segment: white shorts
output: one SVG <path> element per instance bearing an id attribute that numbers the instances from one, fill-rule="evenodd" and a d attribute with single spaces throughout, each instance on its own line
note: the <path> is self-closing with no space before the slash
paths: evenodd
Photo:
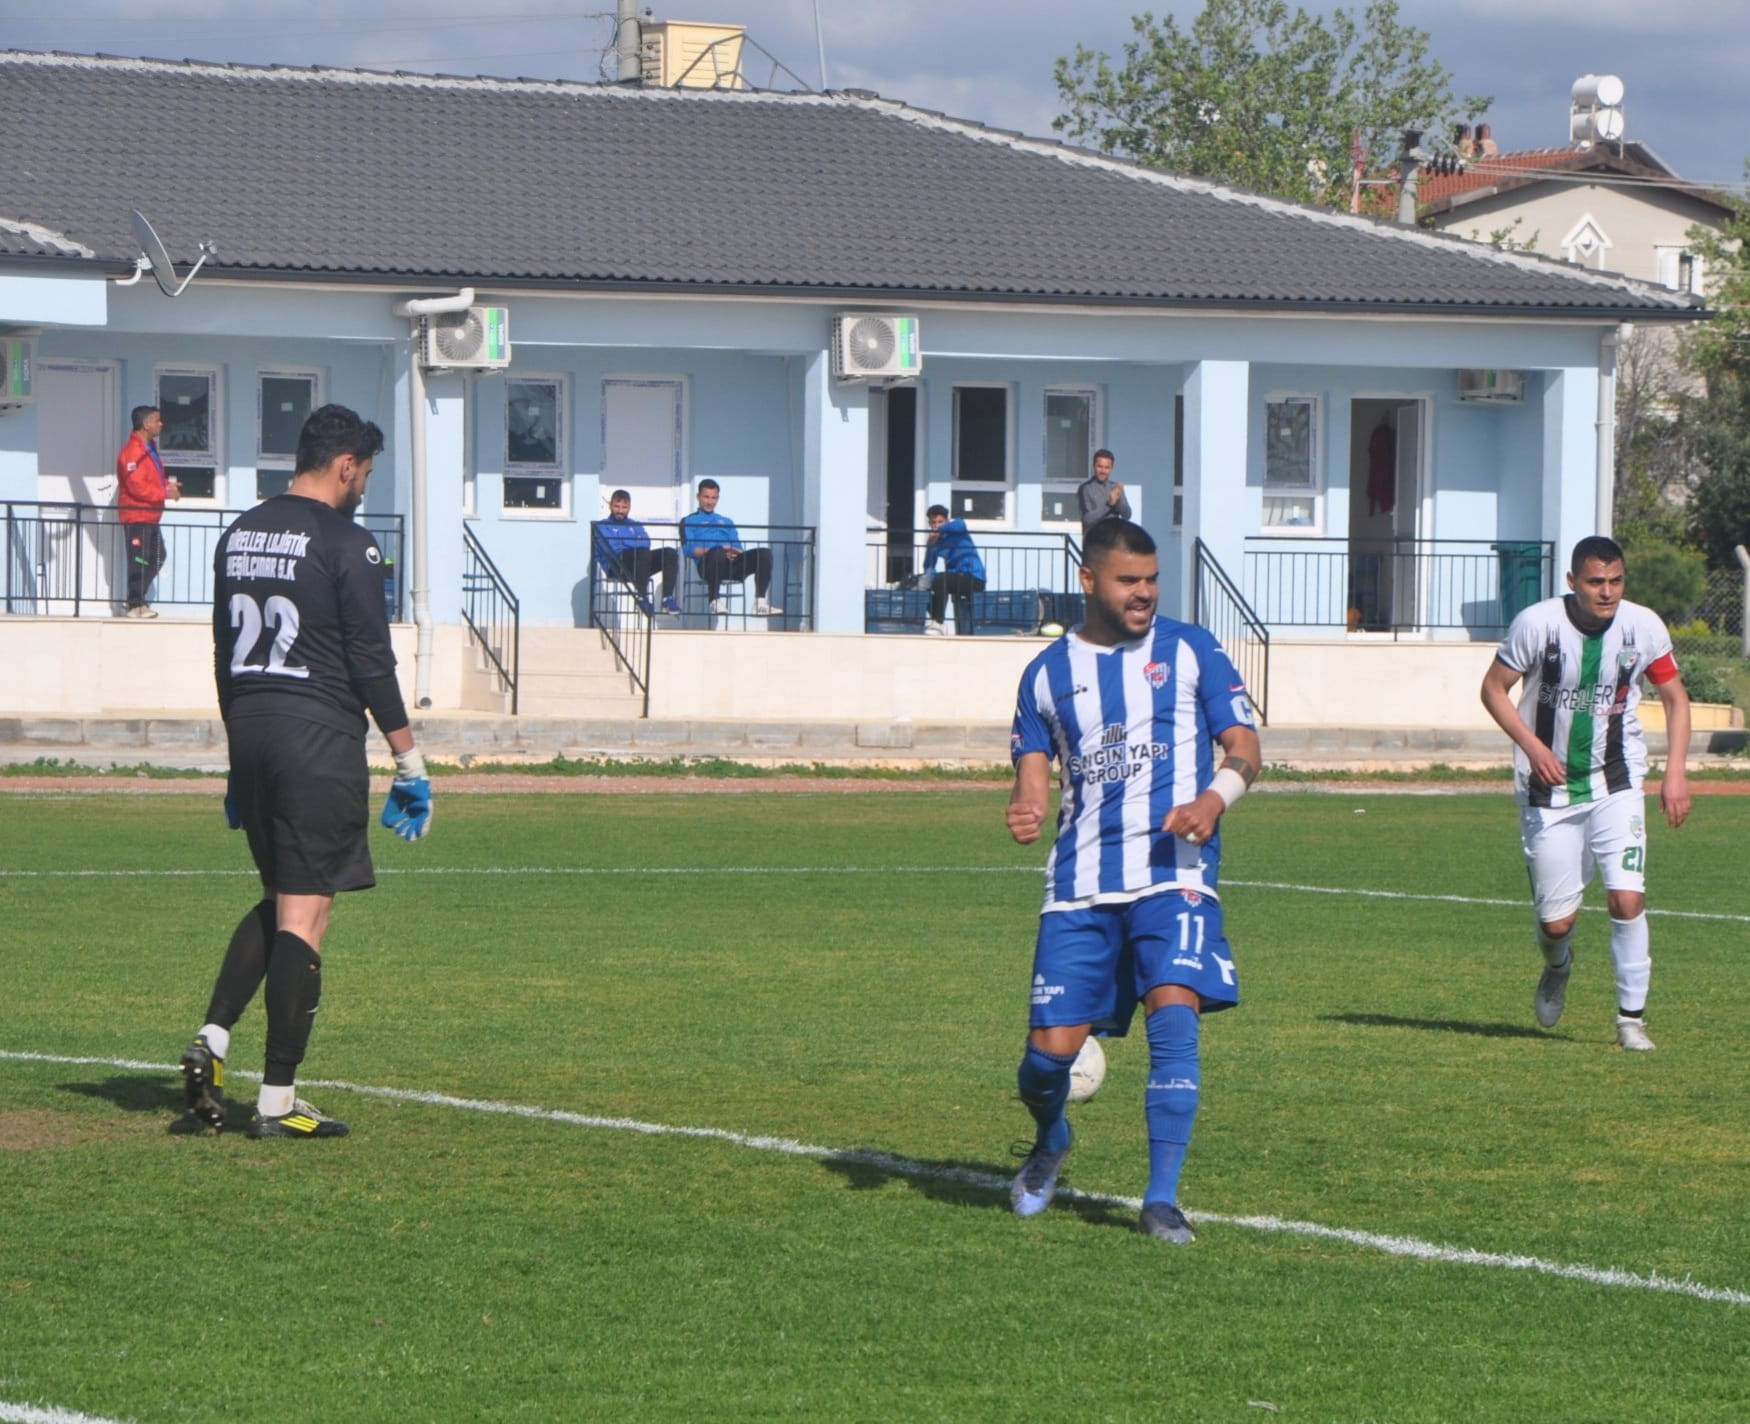
<path id="1" fill-rule="evenodd" d="M 1614 793 L 1600 800 L 1558 808 L 1521 808 L 1521 837 L 1538 919 L 1545 924 L 1562 919 L 1580 909 L 1584 890 L 1597 873 L 1607 890 L 1644 893 L 1647 843 L 1644 794 L 1639 788 Z"/>

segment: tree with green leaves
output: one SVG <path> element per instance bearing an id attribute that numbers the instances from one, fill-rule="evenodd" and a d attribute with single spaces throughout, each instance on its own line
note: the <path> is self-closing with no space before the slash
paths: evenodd
<path id="1" fill-rule="evenodd" d="M 1689 234 L 1693 250 L 1702 261 L 1708 300 L 1717 315 L 1688 334 L 1684 342 L 1685 356 L 1705 381 L 1705 396 L 1688 401 L 1682 418 L 1686 438 L 1703 471 L 1690 506 L 1692 536 L 1705 551 L 1711 568 L 1735 568 L 1734 545 L 1750 543 L 1750 197 L 1726 195 L 1733 214 L 1719 230 L 1696 226 Z"/>
<path id="2" fill-rule="evenodd" d="M 1397 0 L 1369 0 L 1359 14 L 1338 7 L 1327 20 L 1278 0 L 1210 0 L 1185 30 L 1171 14 L 1158 22 L 1147 12 L 1132 18 L 1136 38 L 1125 45 L 1123 65 L 1115 68 L 1108 54 L 1082 48 L 1056 62 L 1055 79 L 1066 110 L 1053 124 L 1071 140 L 1157 167 L 1299 201 L 1346 207 L 1353 137 L 1357 132 L 1376 169 L 1395 157 L 1405 127 L 1442 131 L 1456 120 L 1477 118 L 1491 101 L 1481 96 L 1453 97 L 1449 72 L 1430 56 L 1430 34 L 1399 22 Z"/>

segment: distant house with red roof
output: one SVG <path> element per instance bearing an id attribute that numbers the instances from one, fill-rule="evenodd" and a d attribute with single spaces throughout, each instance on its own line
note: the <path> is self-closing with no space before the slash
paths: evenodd
<path id="1" fill-rule="evenodd" d="M 1418 185 L 1418 211 L 1428 226 L 1470 239 L 1503 241 L 1517 248 L 1563 259 L 1594 271 L 1615 272 L 1690 293 L 1702 291 L 1702 273 L 1688 236 L 1691 226 L 1721 227 L 1732 211 L 1719 195 L 1681 180 L 1646 144 L 1634 141 L 1496 152 L 1484 126 L 1462 173 L 1422 175 Z"/>

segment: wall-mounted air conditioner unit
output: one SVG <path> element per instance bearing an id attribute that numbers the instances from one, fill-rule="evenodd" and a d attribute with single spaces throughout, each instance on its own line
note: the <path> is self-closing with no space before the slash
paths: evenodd
<path id="1" fill-rule="evenodd" d="M 430 315 L 422 320 L 421 361 L 426 367 L 436 369 L 487 369 L 507 367 L 512 359 L 507 311 L 505 307 L 471 306 L 464 310 Z"/>
<path id="2" fill-rule="evenodd" d="M 906 378 L 920 375 L 922 364 L 919 320 L 914 316 L 850 312 L 836 315 L 832 323 L 831 349 L 834 376 L 841 381 Z"/>
<path id="3" fill-rule="evenodd" d="M 1459 370 L 1459 400 L 1468 403 L 1523 403 L 1525 390 L 1525 377 L 1523 372 L 1512 370 L 1482 369 Z"/>
<path id="4" fill-rule="evenodd" d="M 33 377 L 35 358 L 35 339 L 31 337 L 0 335 L 0 410 L 9 409 L 29 404 L 33 401 Z"/>

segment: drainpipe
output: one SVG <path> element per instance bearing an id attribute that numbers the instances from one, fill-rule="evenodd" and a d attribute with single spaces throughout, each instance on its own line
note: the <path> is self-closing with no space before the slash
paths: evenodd
<path id="1" fill-rule="evenodd" d="M 1624 325 L 1605 332 L 1601 338 L 1598 374 L 1598 409 L 1596 423 L 1596 532 L 1608 536 L 1612 534 L 1614 514 L 1615 454 L 1614 450 L 1617 359 L 1620 342 L 1632 328 Z"/>
<path id="2" fill-rule="evenodd" d="M 394 315 L 413 319 L 410 356 L 410 461 L 411 493 L 409 545 L 413 556 L 410 584 L 417 635 L 415 705 L 422 710 L 431 707 L 433 627 L 429 604 L 429 538 L 425 416 L 426 388 L 419 347 L 420 320 L 427 315 L 464 310 L 474 303 L 475 289 L 466 287 L 452 296 L 414 299 L 394 305 Z"/>

